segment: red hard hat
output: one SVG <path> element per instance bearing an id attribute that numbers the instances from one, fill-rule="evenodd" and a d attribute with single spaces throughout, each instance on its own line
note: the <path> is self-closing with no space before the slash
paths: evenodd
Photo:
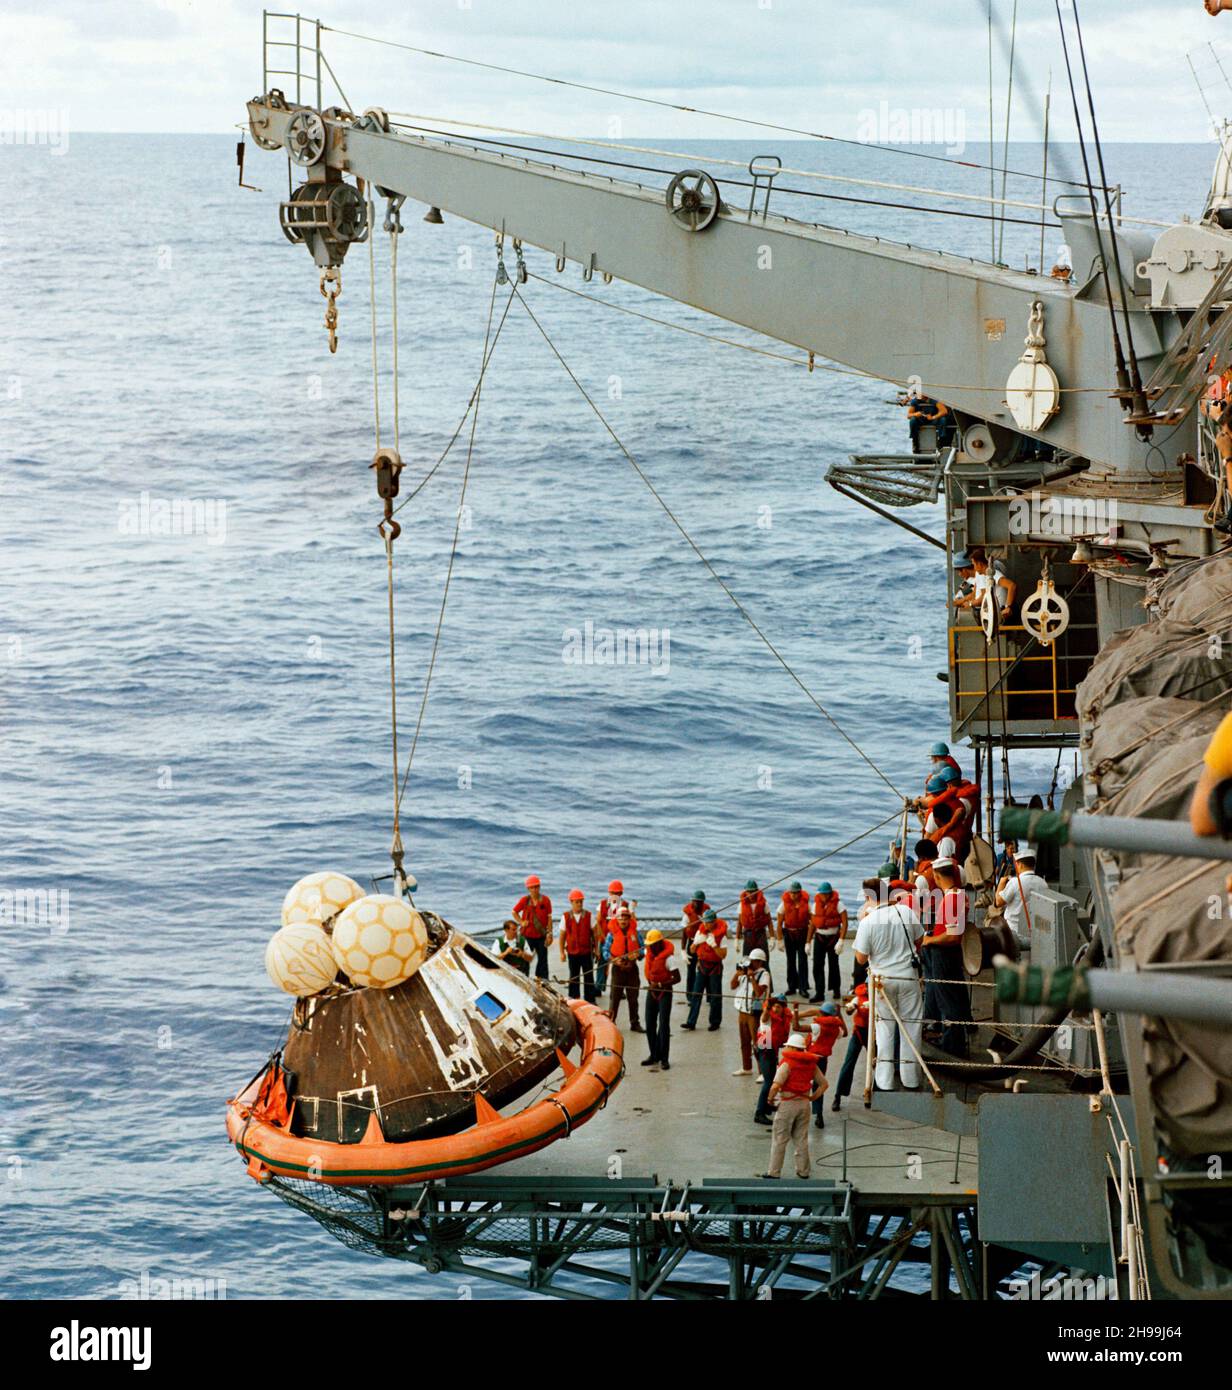
<path id="1" fill-rule="evenodd" d="M 615 879 L 609 883 L 608 893 L 621 893 L 624 891 L 622 881 Z"/>
<path id="2" fill-rule="evenodd" d="M 528 888 L 540 886 L 540 878 L 537 876 L 532 874 L 525 879 L 525 887 Z"/>
<path id="3" fill-rule="evenodd" d="M 584 895 L 581 889 L 576 889 L 571 890 L 568 896 L 570 901 L 580 901 L 584 899 Z"/>

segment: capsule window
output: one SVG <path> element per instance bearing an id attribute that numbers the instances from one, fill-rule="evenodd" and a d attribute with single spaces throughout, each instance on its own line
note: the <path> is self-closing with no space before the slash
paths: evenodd
<path id="1" fill-rule="evenodd" d="M 477 1007 L 483 1016 L 490 1022 L 495 1022 L 508 1012 L 507 1006 L 488 991 L 478 995 L 475 1001 Z"/>

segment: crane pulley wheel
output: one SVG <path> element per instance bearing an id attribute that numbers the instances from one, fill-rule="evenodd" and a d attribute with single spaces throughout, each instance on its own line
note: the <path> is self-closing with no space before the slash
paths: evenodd
<path id="1" fill-rule="evenodd" d="M 1041 646 L 1050 646 L 1054 640 L 1066 631 L 1070 620 L 1070 611 L 1067 601 L 1057 593 L 1051 580 L 1042 577 L 1035 591 L 1022 605 L 1020 616 L 1023 626 Z"/>
<path id="2" fill-rule="evenodd" d="M 665 200 L 669 213 L 677 225 L 690 232 L 700 232 L 711 226 L 720 211 L 721 203 L 718 187 L 712 176 L 702 170 L 688 169 L 674 175 L 666 190 Z"/>
<path id="3" fill-rule="evenodd" d="M 311 167 L 322 158 L 326 145 L 326 128 L 320 113 L 306 108 L 296 112 L 287 125 L 285 139 L 286 149 L 293 162 L 303 167 Z"/>

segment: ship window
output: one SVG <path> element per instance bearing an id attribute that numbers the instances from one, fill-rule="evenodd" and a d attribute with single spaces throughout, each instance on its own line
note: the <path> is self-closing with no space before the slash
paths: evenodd
<path id="1" fill-rule="evenodd" d="M 475 1002 L 477 1007 L 483 1016 L 490 1022 L 495 1022 L 508 1011 L 506 1006 L 491 993 L 485 992 L 478 996 Z"/>

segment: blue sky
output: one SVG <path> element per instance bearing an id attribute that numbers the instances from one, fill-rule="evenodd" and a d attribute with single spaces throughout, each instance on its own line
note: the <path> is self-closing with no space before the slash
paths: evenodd
<path id="1" fill-rule="evenodd" d="M 986 136 L 988 98 L 986 0 L 670 0 L 415 0 L 395 5 L 367 0 L 329 0 L 320 17 L 332 26 L 627 91 L 855 137 L 871 109 L 942 108 L 962 112 L 968 139 Z M 0 19 L 0 105 L 18 109 L 67 111 L 73 130 L 225 131 L 243 116 L 243 102 L 261 86 L 261 5 L 238 0 L 6 0 Z M 1232 77 L 1232 15 L 1209 18 L 1199 0 L 1081 0 L 1080 7 L 1104 139 L 1202 140 L 1209 124 L 1185 57 L 1193 49 L 1217 115 L 1232 114 L 1232 94 L 1206 45 L 1212 43 Z M 448 64 L 330 34 L 325 50 L 354 104 L 569 134 L 619 134 L 623 139 L 741 134 L 703 119 Z M 1037 138 L 1035 112 L 1052 70 L 1057 138 L 1067 137 L 1067 103 L 1053 0 L 1019 0 L 1016 139 Z M 1000 40 L 995 48 L 997 124 L 1003 120 L 1006 57 Z M 1015 0 L 992 0 L 1000 31 L 1007 37 Z"/>

